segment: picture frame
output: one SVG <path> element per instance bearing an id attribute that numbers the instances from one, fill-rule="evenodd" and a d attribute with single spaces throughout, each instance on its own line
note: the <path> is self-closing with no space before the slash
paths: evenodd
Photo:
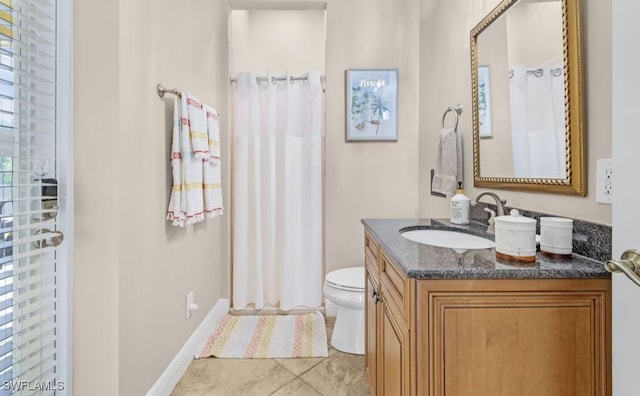
<path id="1" fill-rule="evenodd" d="M 478 65 L 478 111 L 479 133 L 479 138 L 490 138 L 493 136 L 492 131 L 491 106 L 490 75 L 490 67 L 487 65 Z"/>
<path id="2" fill-rule="evenodd" d="M 398 141 L 398 136 L 397 122 L 398 118 L 398 69 L 346 69 L 346 141 Z"/>

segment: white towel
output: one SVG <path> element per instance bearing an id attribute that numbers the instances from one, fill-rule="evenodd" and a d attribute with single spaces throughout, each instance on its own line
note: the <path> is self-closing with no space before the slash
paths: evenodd
<path id="1" fill-rule="evenodd" d="M 459 181 L 462 182 L 463 169 L 462 158 L 462 143 L 460 135 L 455 129 L 449 128 L 443 128 L 440 132 L 440 137 L 432 186 L 432 191 L 444 194 L 449 197 L 454 195 Z"/>
<path id="2" fill-rule="evenodd" d="M 208 142 L 210 156 L 208 161 L 203 162 L 204 186 L 204 202 L 206 215 L 211 218 L 223 214 L 221 179 L 220 152 L 220 142 L 218 116 L 217 111 L 211 107 L 205 104 L 204 109 L 206 113 Z"/>
<path id="3" fill-rule="evenodd" d="M 176 100 L 174 111 L 174 129 L 172 149 L 172 163 L 174 182 L 167 216 L 167 220 L 171 220 L 173 225 L 183 227 L 204 220 L 203 167 L 203 159 L 196 158 L 190 135 L 190 126 L 189 111 L 187 101 L 187 94 L 182 93 L 179 106 Z M 206 129 L 206 118 L 204 122 Z M 206 151 L 208 152 L 208 142 Z"/>
<path id="4" fill-rule="evenodd" d="M 198 99 L 187 93 L 186 95 L 186 99 L 188 114 L 189 135 L 194 155 L 194 158 L 208 160 L 210 155 L 209 150 L 206 115 L 202 104 Z"/>
<path id="5" fill-rule="evenodd" d="M 174 116 L 172 145 L 171 156 L 171 163 L 173 178 L 173 184 L 170 196 L 169 206 L 167 212 L 167 220 L 171 220 L 173 226 L 184 226 L 186 219 L 186 212 L 182 206 L 183 201 L 182 196 L 184 191 L 183 187 L 182 166 L 181 131 L 181 105 L 177 98 L 174 101 Z"/>
<path id="6" fill-rule="evenodd" d="M 207 122 L 207 128 L 208 140 L 210 159 L 217 163 L 220 159 L 220 137 L 219 130 L 218 113 L 215 109 L 205 104 L 203 108 L 206 112 Z"/>

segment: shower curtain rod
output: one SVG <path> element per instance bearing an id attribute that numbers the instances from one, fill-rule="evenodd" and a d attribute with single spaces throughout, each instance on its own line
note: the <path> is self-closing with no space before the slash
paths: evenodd
<path id="1" fill-rule="evenodd" d="M 544 71 L 541 67 L 537 69 L 528 69 L 525 71 L 529 74 L 534 74 L 534 76 L 539 77 L 543 76 Z M 558 68 L 550 69 L 551 74 L 555 77 L 559 77 L 562 73 L 563 72 L 563 68 L 559 67 Z M 514 74 L 514 70 L 513 69 L 509 69 L 509 78 L 512 78 Z"/>
<path id="2" fill-rule="evenodd" d="M 309 77 L 305 76 L 301 76 L 297 77 L 290 76 L 289 79 L 290 83 L 293 83 L 295 81 L 307 81 Z M 274 85 L 278 81 L 287 81 L 287 77 L 277 77 L 271 76 L 270 80 Z M 256 79 L 256 83 L 267 82 L 269 81 L 269 77 L 267 76 L 257 76 Z M 230 77 L 230 84 L 237 84 L 237 78 Z M 320 75 L 320 79 L 323 84 L 326 80 L 326 75 Z"/>

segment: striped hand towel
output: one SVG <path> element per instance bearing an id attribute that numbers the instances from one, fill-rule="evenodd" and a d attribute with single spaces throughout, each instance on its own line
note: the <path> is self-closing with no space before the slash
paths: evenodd
<path id="1" fill-rule="evenodd" d="M 172 221 L 172 225 L 183 227 L 204 220 L 203 171 L 203 159 L 196 158 L 192 146 L 192 142 L 190 138 L 190 121 L 186 94 L 182 94 L 180 104 L 176 104 L 174 111 L 174 129 L 172 149 L 172 164 L 174 181 L 167 215 L 167 219 Z"/>
<path id="2" fill-rule="evenodd" d="M 186 99 L 188 114 L 189 135 L 194 155 L 194 158 L 208 160 L 210 155 L 209 150 L 206 115 L 202 104 L 198 99 L 187 93 L 186 95 Z"/>
<path id="3" fill-rule="evenodd" d="M 210 157 L 207 161 L 203 162 L 204 184 L 204 198 L 205 212 L 209 218 L 224 214 L 223 213 L 221 177 L 220 150 L 220 142 L 218 116 L 217 111 L 208 105 L 204 105 L 204 109 L 206 113 L 208 141 Z"/>
<path id="4" fill-rule="evenodd" d="M 186 212 L 183 207 L 183 198 L 182 196 L 184 192 L 182 180 L 182 159 L 181 136 L 181 105 L 177 98 L 174 101 L 173 134 L 171 156 L 171 163 L 173 179 L 173 184 L 170 196 L 169 206 L 167 212 L 167 220 L 172 221 L 172 225 L 184 227 L 186 219 Z"/>

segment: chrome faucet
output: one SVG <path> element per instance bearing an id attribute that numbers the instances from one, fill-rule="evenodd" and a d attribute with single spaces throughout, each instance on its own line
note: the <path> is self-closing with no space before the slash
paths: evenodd
<path id="1" fill-rule="evenodd" d="M 486 195 L 492 197 L 495 201 L 497 208 L 497 215 L 501 216 L 505 215 L 506 211 L 506 200 L 502 199 L 496 194 L 492 192 L 486 191 L 481 191 L 474 196 L 470 202 L 470 206 L 476 206 L 478 203 L 480 198 Z M 490 219 L 489 217 L 487 232 L 491 233 L 495 233 L 495 226 L 493 220 L 495 216 L 495 212 L 487 208 L 484 209 L 491 214 Z"/>

